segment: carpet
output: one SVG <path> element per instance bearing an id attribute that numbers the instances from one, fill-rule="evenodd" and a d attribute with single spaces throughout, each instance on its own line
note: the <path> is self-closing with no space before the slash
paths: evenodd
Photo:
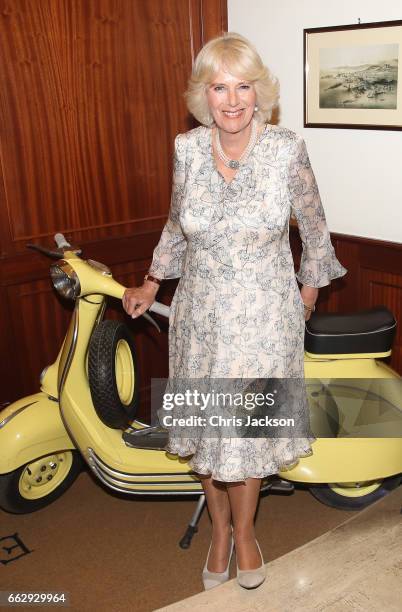
<path id="1" fill-rule="evenodd" d="M 85 470 L 66 493 L 51 505 L 37 512 L 25 515 L 14 515 L 0 511 L 0 590 L 27 591 L 68 592 L 70 601 L 70 609 L 76 611 L 119 612 L 127 611 L 148 612 L 203 591 L 201 573 L 210 543 L 211 525 L 206 507 L 199 522 L 199 532 L 195 534 L 190 549 L 182 550 L 178 544 L 196 507 L 197 497 L 123 497 L 104 488 Z M 329 508 L 314 499 L 307 490 L 297 489 L 291 494 L 262 492 L 256 518 L 256 533 L 266 563 L 300 546 L 341 523 L 353 513 Z M 49 609 L 49 606 L 20 606 L 18 610 Z M 235 577 L 235 567 L 232 563 L 231 577 Z"/>

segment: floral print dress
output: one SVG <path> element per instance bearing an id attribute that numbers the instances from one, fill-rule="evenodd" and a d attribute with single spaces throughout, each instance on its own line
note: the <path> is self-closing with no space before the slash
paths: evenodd
<path id="1" fill-rule="evenodd" d="M 318 288 L 329 285 L 332 279 L 343 276 L 347 271 L 335 256 L 317 186 L 303 138 L 289 129 L 266 124 L 246 162 L 242 164 L 229 184 L 217 169 L 212 149 L 211 128 L 202 126 L 176 136 L 171 204 L 168 219 L 155 249 L 149 273 L 161 279 L 180 278 L 171 306 L 169 321 L 169 378 L 304 378 L 304 308 L 297 282 Z M 186 437 L 170 437 L 165 450 L 183 457 L 192 456 L 188 464 L 198 474 L 211 474 L 214 479 L 224 481 L 241 481 L 250 477 L 261 478 L 294 466 L 300 457 L 311 455 L 314 435 L 303 438 Z M 289 218 L 292 210 L 297 220 L 303 246 L 300 268 L 296 276 L 289 242 Z"/>

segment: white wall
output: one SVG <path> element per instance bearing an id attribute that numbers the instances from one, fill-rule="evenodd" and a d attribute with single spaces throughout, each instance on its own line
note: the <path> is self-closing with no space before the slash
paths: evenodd
<path id="1" fill-rule="evenodd" d="M 341 129 L 303 128 L 303 28 L 310 28 L 358 23 L 359 16 L 362 23 L 402 19 L 402 0 L 228 0 L 228 29 L 239 33 L 250 39 L 256 46 L 266 64 L 279 79 L 281 90 L 279 123 L 303 135 L 305 139 L 322 198 L 330 231 L 402 243 L 402 131 Z"/>

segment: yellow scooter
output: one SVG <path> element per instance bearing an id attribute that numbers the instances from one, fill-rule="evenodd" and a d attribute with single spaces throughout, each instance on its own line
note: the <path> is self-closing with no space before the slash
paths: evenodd
<path id="1" fill-rule="evenodd" d="M 39 392 L 14 402 L 0 411 L 0 507 L 9 512 L 24 513 L 42 508 L 60 496 L 72 483 L 82 468 L 82 458 L 100 481 L 110 489 L 132 495 L 200 495 L 200 500 L 186 536 L 180 545 L 187 548 L 205 500 L 200 480 L 191 471 L 186 460 L 166 452 L 167 432 L 157 425 L 149 425 L 134 418 L 138 405 L 135 350 L 129 331 L 123 322 L 103 319 L 107 295 L 121 300 L 126 288 L 114 280 L 109 269 L 103 264 L 82 258 L 80 249 L 72 247 L 61 234 L 56 234 L 57 249 L 50 250 L 34 245 L 28 245 L 58 260 L 49 267 L 53 285 L 62 297 L 76 301 L 70 325 L 56 361 L 41 373 Z M 391 312 L 383 306 L 351 314 L 314 314 L 306 324 L 305 345 L 305 373 L 313 434 L 318 438 L 313 444 L 313 454 L 300 460 L 293 466 L 263 481 L 262 489 L 292 491 L 295 483 L 304 484 L 322 502 L 338 508 L 362 509 L 400 484 L 402 475 L 402 417 L 401 376 L 378 358 L 389 356 L 397 324 Z M 170 308 L 155 301 L 149 310 L 168 318 Z M 143 316 L 159 328 L 149 314 Z"/>

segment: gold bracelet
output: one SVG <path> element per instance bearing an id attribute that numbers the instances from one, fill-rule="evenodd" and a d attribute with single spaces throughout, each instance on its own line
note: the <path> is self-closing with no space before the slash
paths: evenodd
<path id="1" fill-rule="evenodd" d="M 315 311 L 315 305 L 314 303 L 313 307 L 310 307 L 303 303 L 304 305 L 304 307 L 305 309 L 310 311 L 313 312 Z"/>

